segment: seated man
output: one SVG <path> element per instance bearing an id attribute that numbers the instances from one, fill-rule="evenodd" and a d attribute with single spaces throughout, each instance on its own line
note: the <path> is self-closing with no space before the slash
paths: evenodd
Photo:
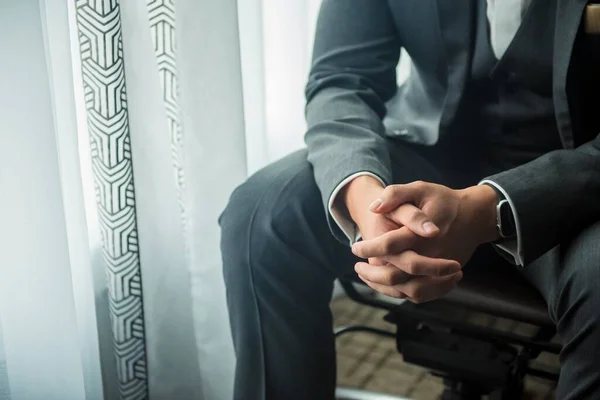
<path id="1" fill-rule="evenodd" d="M 558 399 L 600 399 L 600 135 L 600 72 L 597 12 L 583 0 L 436 0 L 324 0 L 317 27 L 313 64 L 307 88 L 307 147 L 261 170 L 235 190 L 221 218 L 224 274 L 237 360 L 235 395 L 236 400 L 331 400 L 334 396 L 336 370 L 330 301 L 334 278 L 356 274 L 369 286 L 386 295 L 421 302 L 439 298 L 453 289 L 462 278 L 463 268 L 478 246 L 493 246 L 513 263 L 505 268 L 518 268 L 545 298 L 564 345 L 561 374 L 557 390 Z M 409 80 L 397 90 L 395 71 L 402 47 L 411 55 L 412 68 Z M 466 267 L 471 268 L 486 268 L 485 263 Z"/>

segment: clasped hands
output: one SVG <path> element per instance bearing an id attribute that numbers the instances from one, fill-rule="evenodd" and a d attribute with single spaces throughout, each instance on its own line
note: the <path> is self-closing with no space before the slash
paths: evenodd
<path id="1" fill-rule="evenodd" d="M 454 190 L 444 186 L 425 182 L 415 182 L 403 185 L 393 185 L 383 188 L 377 180 L 366 176 L 353 180 L 342 195 L 351 217 L 359 227 L 363 240 L 352 245 L 352 253 L 369 261 L 356 263 L 355 271 L 364 282 L 376 291 L 395 298 L 404 298 L 417 303 L 433 300 L 443 296 L 452 290 L 462 278 L 462 268 L 479 245 L 497 239 L 495 207 L 498 200 L 495 192 L 489 185 L 475 186 L 460 190 Z"/>

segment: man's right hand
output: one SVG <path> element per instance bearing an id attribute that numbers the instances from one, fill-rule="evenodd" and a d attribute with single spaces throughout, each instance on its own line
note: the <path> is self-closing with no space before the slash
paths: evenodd
<path id="1" fill-rule="evenodd" d="M 403 254 L 402 259 L 396 266 L 377 258 L 368 259 L 370 264 L 381 268 L 361 268 L 361 263 L 357 263 L 355 269 L 363 281 L 376 290 L 386 295 L 398 298 L 405 298 L 417 302 L 432 300 L 445 294 L 454 287 L 460 278 L 460 265 L 456 261 L 425 257 L 414 252 L 408 251 Z M 366 240 L 378 237 L 386 233 L 402 227 L 382 214 L 377 214 L 370 211 L 372 203 L 382 196 L 384 188 L 379 181 L 369 176 L 360 176 L 349 183 L 341 193 L 340 199 L 344 202 L 351 218 L 357 225 L 362 236 Z M 434 237 L 440 232 L 424 213 L 415 207 L 415 213 L 414 217 L 420 221 L 419 225 L 431 228 L 419 230 L 418 235 L 424 237 Z M 368 271 L 368 276 L 362 276 L 361 271 Z"/>
<path id="2" fill-rule="evenodd" d="M 374 238 L 388 232 L 399 228 L 398 224 L 392 221 L 382 214 L 379 215 L 370 211 L 369 206 L 377 199 L 381 197 L 384 191 L 384 186 L 377 180 L 370 176 L 360 176 L 351 181 L 343 190 L 340 197 L 344 203 L 351 219 L 356 223 L 363 238 Z"/>

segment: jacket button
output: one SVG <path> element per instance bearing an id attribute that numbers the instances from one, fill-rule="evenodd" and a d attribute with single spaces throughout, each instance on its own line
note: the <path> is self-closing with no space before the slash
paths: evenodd
<path id="1" fill-rule="evenodd" d="M 401 129 L 397 129 L 393 131 L 394 135 L 397 136 L 407 136 L 409 134 L 409 130 L 405 128 Z"/>

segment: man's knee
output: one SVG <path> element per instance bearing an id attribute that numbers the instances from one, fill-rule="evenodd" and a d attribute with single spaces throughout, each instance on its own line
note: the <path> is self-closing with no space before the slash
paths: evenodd
<path id="1" fill-rule="evenodd" d="M 218 221 L 221 228 L 221 245 L 224 253 L 231 250 L 229 247 L 236 243 L 241 244 L 240 241 L 249 234 L 250 224 L 250 220 L 252 216 L 253 210 L 257 206 L 258 202 L 259 191 L 246 181 L 234 190 L 229 199 L 225 208 L 221 214 Z"/>
<path id="2" fill-rule="evenodd" d="M 297 152 L 259 171 L 236 189 L 232 194 L 226 207 L 219 220 L 221 227 L 221 249 L 223 253 L 224 261 L 236 257 L 253 257 L 260 264 L 261 258 L 280 249 L 281 244 L 296 240 L 292 237 L 300 235 L 301 226 L 306 226 L 306 220 L 315 207 L 323 213 L 319 195 L 310 167 L 303 152 Z M 240 260 L 225 264 L 226 269 L 240 264 Z"/>

